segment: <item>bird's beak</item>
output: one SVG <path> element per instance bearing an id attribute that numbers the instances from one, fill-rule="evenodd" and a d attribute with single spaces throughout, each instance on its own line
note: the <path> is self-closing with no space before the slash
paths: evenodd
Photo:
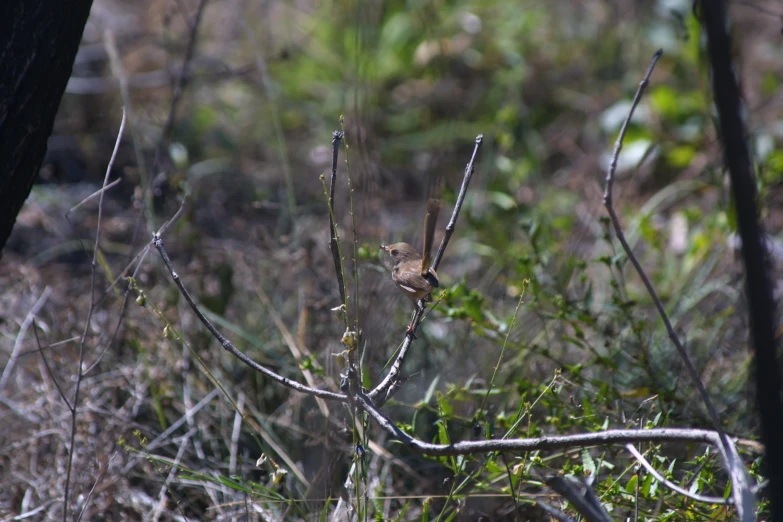
<path id="1" fill-rule="evenodd" d="M 382 245 L 381 244 L 380 249 L 385 251 L 388 252 L 389 252 L 389 247 L 386 245 Z"/>

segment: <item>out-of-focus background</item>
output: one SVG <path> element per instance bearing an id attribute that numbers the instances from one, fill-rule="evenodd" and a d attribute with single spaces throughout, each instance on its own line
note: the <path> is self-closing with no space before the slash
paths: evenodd
<path id="1" fill-rule="evenodd" d="M 341 497 L 356 504 L 356 487 L 344 487 L 351 464 L 360 461 L 368 516 L 419 520 L 429 511 L 471 519 L 512 520 L 516 501 L 525 520 L 544 517 L 530 502 L 548 493 L 539 482 L 544 473 L 595 475 L 597 489 L 619 520 L 638 506 L 645 516 L 731 517 L 730 510 L 694 505 L 638 476 L 617 449 L 506 456 L 507 468 L 481 467 L 482 456 L 456 461 L 415 456 L 370 426 L 358 456 L 349 407 L 316 401 L 273 384 L 228 355 L 195 319 L 153 250 L 143 255 L 153 232 L 176 213 L 187 193 L 182 213 L 163 238 L 179 274 L 212 321 L 246 354 L 286 376 L 337 392 L 344 325 L 334 310 L 340 299 L 328 244 L 328 211 L 321 174 L 330 175 L 332 131 L 343 130 L 335 204 L 353 318 L 357 294 L 364 383 L 376 385 L 404 335 L 412 305 L 395 287 L 379 245 L 404 240 L 420 246 L 425 203 L 434 190 L 444 203 L 436 240 L 441 239 L 477 135 L 485 135 L 475 175 L 439 273 L 442 284 L 403 370 L 408 380 L 384 411 L 420 439 L 437 441 L 579 432 L 642 426 L 709 427 L 705 412 L 642 286 L 608 227 L 602 202 L 603 182 L 614 141 L 654 50 L 665 51 L 627 134 L 614 194 L 623 225 L 731 434 L 750 440 L 756 435 L 741 266 L 735 256 L 734 219 L 717 136 L 703 38 L 692 2 L 675 0 L 322 2 L 262 0 L 95 0 L 39 180 L 21 214 L 0 266 L 2 397 L 0 516 L 39 510 L 36 520 L 61 517 L 72 419 L 58 389 L 72 398 L 81 352 L 84 360 L 75 436 L 70 505 L 87 520 L 214 519 L 305 520 L 332 513 Z M 775 266 L 781 249 L 783 182 L 782 6 L 775 2 L 730 2 L 735 57 L 744 96 L 760 202 Z M 722 496 L 726 483 L 714 454 L 698 446 L 652 448 L 656 465 L 699 492 Z M 90 263 L 98 218 L 97 199 L 69 211 L 101 186 L 125 107 L 128 120 L 110 180 L 122 180 L 105 194 L 93 316 L 84 344 L 79 343 L 90 308 Z M 124 276 L 131 274 L 148 301 L 140 307 Z M 759 457 L 749 441 L 742 455 L 756 473 Z M 478 468 L 467 489 L 454 488 Z"/>

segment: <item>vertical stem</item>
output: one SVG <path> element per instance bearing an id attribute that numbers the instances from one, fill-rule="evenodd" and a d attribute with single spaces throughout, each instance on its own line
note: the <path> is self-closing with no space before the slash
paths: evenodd
<path id="1" fill-rule="evenodd" d="M 327 201 L 329 209 L 330 235 L 330 248 L 336 272 L 337 281 L 341 299 L 341 303 L 345 306 L 345 312 L 346 318 L 348 313 L 348 306 L 346 298 L 347 291 L 343 275 L 342 264 L 339 245 L 339 239 L 336 226 L 334 210 L 334 197 L 337 173 L 337 166 L 340 142 L 344 136 L 342 132 L 338 131 L 334 131 L 332 137 L 332 163 L 330 183 L 327 195 Z"/>
<path id="2" fill-rule="evenodd" d="M 351 221 L 353 241 L 353 266 L 352 266 L 354 282 L 354 329 L 360 342 L 359 297 L 358 251 L 358 240 L 356 230 L 352 181 L 349 162 L 348 151 L 349 147 L 345 136 L 344 123 L 344 119 L 342 116 L 340 119 L 344 140 L 346 168 L 349 192 L 349 200 Z"/>

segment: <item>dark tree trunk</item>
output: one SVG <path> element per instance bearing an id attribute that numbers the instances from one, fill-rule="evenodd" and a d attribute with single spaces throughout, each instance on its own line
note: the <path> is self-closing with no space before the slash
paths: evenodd
<path id="1" fill-rule="evenodd" d="M 30 192 L 47 148 L 47 140 L 51 133 L 55 116 L 72 70 L 73 63 L 90 10 L 92 0 L 7 0 L 0 2 L 0 255 L 8 239 L 17 215 Z"/>
<path id="2" fill-rule="evenodd" d="M 761 422 L 761 434 L 765 449 L 765 473 L 770 482 L 765 493 L 771 504 L 771 521 L 783 522 L 783 405 L 781 399 L 781 371 L 775 332 L 775 307 L 766 251 L 756 206 L 756 186 L 752 170 L 741 106 L 740 93 L 733 69 L 730 38 L 726 29 L 727 20 L 726 3 L 721 0 L 709 0 L 700 3 L 707 37 L 715 104 L 718 112 L 720 136 L 724 151 L 724 159 L 729 171 L 736 210 L 746 276 L 746 289 L 749 308 L 751 337 L 755 351 L 756 401 Z"/>

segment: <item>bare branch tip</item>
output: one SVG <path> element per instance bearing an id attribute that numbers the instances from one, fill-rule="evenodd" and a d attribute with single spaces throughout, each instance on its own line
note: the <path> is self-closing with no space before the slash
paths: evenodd
<path id="1" fill-rule="evenodd" d="M 658 49 L 653 55 L 649 68 L 647 73 L 642 81 L 647 82 L 663 53 L 663 49 Z"/>

